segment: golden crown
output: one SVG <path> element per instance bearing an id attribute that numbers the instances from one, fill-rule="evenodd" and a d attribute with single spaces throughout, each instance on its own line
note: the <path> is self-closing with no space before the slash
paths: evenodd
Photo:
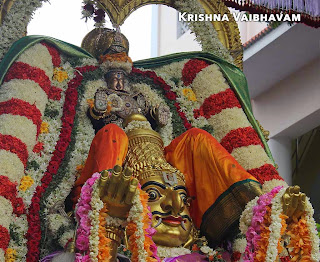
<path id="1" fill-rule="evenodd" d="M 95 58 L 100 59 L 101 56 L 122 53 L 128 55 L 129 49 L 129 41 L 124 35 L 120 33 L 120 29 L 114 30 L 106 28 L 95 28 L 86 35 L 83 40 L 81 46 L 83 48 L 94 56 Z"/>
<path id="2" fill-rule="evenodd" d="M 133 114 L 125 121 L 125 125 L 131 124 L 131 129 L 126 132 L 129 140 L 129 144 L 127 156 L 125 165 L 133 169 L 133 177 L 136 177 L 139 181 L 153 176 L 163 176 L 164 173 L 169 174 L 175 174 L 178 180 L 185 183 L 185 178 L 183 174 L 179 170 L 172 166 L 166 161 L 164 153 L 164 145 L 162 140 L 159 134 L 150 128 L 146 128 L 146 125 L 143 125 L 142 122 L 146 122 L 148 123 L 146 118 L 139 114 Z"/>

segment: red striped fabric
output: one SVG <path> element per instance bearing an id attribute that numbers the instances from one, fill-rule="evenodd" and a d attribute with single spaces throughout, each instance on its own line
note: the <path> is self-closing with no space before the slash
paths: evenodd
<path id="1" fill-rule="evenodd" d="M 48 50 L 48 51 L 50 54 L 52 58 L 52 62 L 54 67 L 59 67 L 61 63 L 61 59 L 59 51 L 54 47 L 51 45 L 45 42 L 41 42 L 41 44 L 45 46 Z"/>
<path id="2" fill-rule="evenodd" d="M 258 135 L 255 130 L 251 127 L 244 127 L 246 128 L 241 128 L 235 129 L 229 132 L 220 142 L 223 147 L 230 153 L 232 153 L 233 149 L 245 146 L 254 145 L 261 145 L 264 149 L 264 147 Z"/>
<path id="3" fill-rule="evenodd" d="M 20 99 L 12 98 L 11 100 L 0 102 L 0 115 L 4 114 L 8 114 L 15 115 L 23 116 L 31 120 L 37 127 L 37 135 L 39 134 L 41 126 L 42 120 L 42 115 L 39 109 L 34 105 L 32 105 L 27 102 Z"/>
<path id="4" fill-rule="evenodd" d="M 269 181 L 273 179 L 283 180 L 283 179 L 278 173 L 276 169 L 273 165 L 269 164 L 266 164 L 262 166 L 261 167 L 249 170 L 247 170 L 250 174 L 254 176 L 261 184 L 263 184 L 267 181 Z"/>
<path id="5" fill-rule="evenodd" d="M 28 155 L 27 146 L 19 139 L 10 135 L 4 135 L 0 134 L 0 149 L 8 151 L 17 155 L 21 161 L 24 165 L 25 169 L 26 168 L 28 157 Z"/>
<path id="6" fill-rule="evenodd" d="M 230 88 L 226 90 L 215 94 L 214 94 L 207 98 L 205 100 L 199 109 L 194 110 L 194 114 L 196 118 L 200 116 L 204 116 L 207 119 L 211 117 L 211 116 L 219 113 L 224 109 L 238 107 L 236 108 L 241 108 L 241 106 L 238 100 L 233 91 Z"/>
<path id="7" fill-rule="evenodd" d="M 8 229 L 7 229 L 1 225 L 0 226 L 0 248 L 4 250 L 5 252 L 8 247 L 10 239 L 10 235 Z"/>

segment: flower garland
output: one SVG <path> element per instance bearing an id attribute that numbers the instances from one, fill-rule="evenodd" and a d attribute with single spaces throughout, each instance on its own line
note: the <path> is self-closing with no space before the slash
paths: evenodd
<path id="1" fill-rule="evenodd" d="M 157 246 L 157 253 L 160 258 L 170 258 L 184 255 L 189 254 L 191 254 L 191 250 L 183 247 L 173 247 L 173 248 L 161 246 Z"/>
<path id="2" fill-rule="evenodd" d="M 153 88 L 149 85 L 144 83 L 137 83 L 132 85 L 132 88 L 133 92 L 141 93 L 145 98 L 151 106 L 155 108 L 161 104 L 166 104 L 165 100 L 154 90 L 151 89 Z M 168 120 L 168 123 L 163 127 L 159 128 L 159 133 L 162 138 L 163 141 L 165 146 L 169 144 L 172 140 L 173 136 L 173 130 L 172 121 L 173 121 L 172 117 L 172 113 L 170 112 Z"/>
<path id="3" fill-rule="evenodd" d="M 267 213 L 267 207 L 270 205 L 273 198 L 280 190 L 280 187 L 276 187 L 270 192 L 263 195 L 258 199 L 257 204 L 253 209 L 253 215 L 251 220 L 251 224 L 246 232 L 247 244 L 245 251 L 244 257 L 244 261 L 253 261 L 255 256 L 255 250 L 265 248 L 265 245 L 259 246 L 258 244 L 261 239 L 265 240 L 264 235 L 268 240 L 268 232 L 267 230 L 266 235 L 262 234 L 263 228 L 261 226 L 264 220 L 264 217 Z"/>
<path id="4" fill-rule="evenodd" d="M 231 63 L 234 61 L 230 54 L 228 50 L 223 45 L 219 39 L 217 32 L 209 21 L 200 22 L 196 21 L 190 21 L 188 24 L 191 30 L 195 35 L 197 41 L 201 44 L 203 52 L 204 51 L 210 52 L 222 58 Z M 174 2 L 174 5 L 177 10 L 182 13 L 184 12 L 189 13 L 200 14 L 204 14 L 205 11 L 199 2 L 195 0 L 189 0 L 187 1 L 181 0 Z"/>
<path id="5" fill-rule="evenodd" d="M 43 0 L 25 0 L 23 1 L 14 1 L 14 2 L 9 12 L 7 13 L 1 26 L 0 35 L 0 61 L 2 59 L 9 49 L 10 46 L 16 41 L 25 35 L 25 31 L 30 20 L 33 14 L 37 8 L 41 7 Z"/>
<path id="6" fill-rule="evenodd" d="M 313 209 L 309 200 L 307 198 L 305 214 L 298 220 L 294 217 L 292 222 L 287 223 L 287 216 L 283 215 L 282 202 L 282 197 L 287 188 L 281 186 L 277 186 L 270 192 L 256 198 L 247 204 L 246 208 L 240 220 L 240 228 L 241 232 L 246 234 L 246 246 L 244 254 L 244 261 L 250 261 L 273 262 L 278 258 L 282 261 L 291 261 L 289 259 L 296 261 L 301 259 L 307 261 L 319 261 L 320 257 L 319 250 L 319 241 L 315 227 L 315 222 L 313 218 Z M 284 249 L 283 236 L 288 236 L 289 240 L 287 247 L 290 256 L 284 255 Z M 240 251 L 236 259 L 233 261 L 238 261 L 241 255 Z"/>
<path id="7" fill-rule="evenodd" d="M 161 261 L 157 255 L 157 247 L 154 243 L 152 239 L 152 235 L 156 232 L 151 226 L 151 220 L 152 216 L 148 205 L 148 201 L 149 195 L 144 191 L 140 189 L 140 184 L 133 199 L 133 205 L 129 212 L 128 221 L 127 232 L 129 236 L 129 249 L 132 254 L 132 260 L 142 262 L 146 261 L 150 262 L 155 261 Z"/>
<path id="8" fill-rule="evenodd" d="M 10 151 L 18 155 L 21 162 L 14 165 L 15 171 L 13 176 L 6 174 L 8 178 L 12 181 L 20 182 L 18 196 L 22 198 L 27 208 L 28 206 L 28 197 L 32 196 L 34 188 L 37 184 L 33 171 L 29 176 L 28 171 L 31 166 L 37 166 L 38 164 L 32 160 L 33 155 L 40 154 L 44 144 L 40 142 L 37 143 L 35 139 L 40 137 L 42 118 L 45 109 L 45 105 L 48 101 L 47 95 L 41 86 L 47 88 L 50 83 L 51 87 L 50 76 L 50 72 L 53 72 L 50 52 L 47 47 L 39 43 L 28 49 L 21 55 L 17 59 L 16 65 L 22 64 L 23 68 L 40 63 L 40 68 L 31 67 L 34 72 L 39 71 L 41 76 L 45 75 L 44 80 L 38 79 L 38 83 L 31 80 L 26 76 L 21 77 L 21 72 L 13 70 L 16 68 L 10 68 L 10 77 L 8 81 L 3 84 L 1 89 L 8 94 L 1 93 L 1 97 L 2 113 L 11 115 L 8 119 L 5 115 L 1 116 L 3 121 L 8 121 L 5 126 L 12 129 L 10 135 L 13 137 L 5 142 L 10 143 L 14 140 L 18 141 L 19 137 L 21 141 L 18 152 L 13 150 L 19 145 L 15 143 L 14 148 L 11 147 Z M 24 237 L 27 230 L 26 215 L 20 215 L 20 217 L 13 217 L 10 226 L 10 238 L 9 247 L 16 251 L 16 260 L 25 261 L 26 247 L 26 241 Z M 53 87 L 54 92 L 49 91 L 47 92 L 55 95 L 51 96 L 58 101 L 59 97 L 56 93 L 58 89 Z M 20 172 L 20 165 L 22 162 L 24 171 Z M 5 135 L 7 131 L 3 129 L 1 133 Z M 22 150 L 26 145 L 28 150 Z M 1 163 L 2 168 L 7 165 Z M 14 155 L 11 155 L 12 162 Z M 13 127 L 18 125 L 20 128 Z M 24 161 L 28 158 L 28 162 Z M 61 91 L 58 91 L 59 96 Z"/>
<path id="9" fill-rule="evenodd" d="M 48 165 L 47 170 L 41 180 L 42 184 L 36 187 L 36 191 L 32 199 L 32 202 L 29 208 L 28 218 L 29 228 L 26 236 L 28 240 L 28 248 L 27 261 L 37 261 L 40 254 L 39 247 L 41 238 L 40 219 L 39 213 L 40 209 L 40 201 L 53 178 L 57 173 L 59 167 L 65 155 L 65 152 L 70 142 L 70 138 L 76 112 L 75 107 L 77 103 L 77 88 L 80 84 L 83 77 L 79 70 L 75 75 L 77 75 L 68 84 L 68 88 L 66 91 L 66 96 L 63 108 L 62 127 L 57 144 L 56 142 L 55 150 Z M 85 72 L 93 69 L 90 67 L 78 68 Z M 35 233 L 39 235 L 39 237 L 34 237 Z"/>
<path id="10" fill-rule="evenodd" d="M 282 188 L 279 191 L 272 200 L 271 202 L 271 206 L 272 208 L 270 218 L 272 222 L 270 226 L 269 227 L 270 234 L 269 241 L 266 254 L 266 262 L 274 262 L 278 256 L 282 251 L 283 248 L 280 242 L 281 236 L 285 233 L 287 225 L 286 224 L 286 220 L 288 217 L 282 214 L 283 210 L 282 206 L 282 202 L 281 200 L 286 188 L 276 187 L 277 188 Z"/>
<path id="11" fill-rule="evenodd" d="M 82 258 L 90 255 L 88 251 L 90 247 L 90 235 L 94 231 L 91 229 L 92 225 L 91 219 L 94 219 L 93 215 L 97 215 L 95 212 L 91 215 L 93 208 L 92 204 L 93 204 L 92 198 L 93 186 L 96 180 L 100 177 L 100 173 L 95 173 L 85 184 L 82 188 L 81 192 L 81 196 L 76 207 L 76 218 L 78 222 L 77 234 L 76 243 L 76 247 L 81 253 L 76 254 L 78 259 L 80 260 L 80 255 Z M 94 230 L 99 225 L 99 221 L 93 228 Z"/>
<path id="12" fill-rule="evenodd" d="M 182 132 L 182 130 L 178 130 L 174 131 L 174 136 L 180 135 L 184 130 L 186 130 L 190 129 L 192 127 L 187 118 L 186 117 L 185 113 L 180 110 L 181 109 L 180 104 L 176 101 L 177 95 L 176 93 L 171 90 L 172 88 L 161 78 L 157 76 L 155 72 L 151 71 L 143 71 L 139 69 L 133 67 L 132 71 L 132 75 L 142 77 L 142 81 L 148 78 L 152 80 L 154 85 L 156 85 L 161 88 L 161 90 L 166 98 L 172 103 L 168 103 L 168 106 L 177 113 L 180 119 L 182 120 L 184 129 Z M 176 123 L 175 122 L 173 126 L 174 128 Z"/>
<path id="13" fill-rule="evenodd" d="M 85 261 L 90 257 L 90 261 L 101 261 L 105 260 L 105 256 L 109 257 L 109 241 L 105 236 L 106 210 L 99 196 L 98 183 L 100 175 L 99 173 L 95 173 L 85 184 L 82 188 L 81 192 L 81 196 L 76 208 L 76 216 L 78 223 L 76 247 L 81 253 L 76 254 L 77 261 Z M 154 234 L 155 230 L 151 228 L 151 217 L 150 210 L 147 204 L 148 198 L 148 194 L 140 189 L 138 189 L 133 200 L 133 205 L 129 212 L 127 231 L 130 236 L 129 240 L 129 244 L 131 248 L 132 256 L 132 261 L 160 261 L 156 254 L 157 249 L 152 240 L 152 235 Z"/>
<path id="14" fill-rule="evenodd" d="M 210 52 L 232 63 L 233 59 L 230 54 L 228 50 L 223 45 L 219 39 L 218 35 L 212 24 L 208 21 L 200 22 L 188 22 L 190 28 L 192 32 L 196 34 L 196 40 L 201 44 L 203 52 L 204 51 Z M 83 3 L 84 4 L 82 14 L 85 19 L 92 18 L 96 21 L 95 27 L 102 27 L 105 22 L 105 14 L 104 10 L 100 8 L 99 4 L 92 0 L 84 0 Z M 174 8 L 181 12 L 202 14 L 206 12 L 205 11 L 199 2 L 195 0 L 190 0 L 186 1 L 174 1 Z"/>

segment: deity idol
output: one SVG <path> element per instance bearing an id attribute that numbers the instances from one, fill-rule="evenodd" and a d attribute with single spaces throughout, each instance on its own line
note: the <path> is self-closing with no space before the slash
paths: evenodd
<path id="1" fill-rule="evenodd" d="M 200 239 L 196 223 L 201 223 L 201 233 L 208 239 L 211 246 L 222 238 L 235 236 L 237 229 L 231 227 L 237 221 L 244 205 L 250 200 L 262 194 L 258 181 L 244 170 L 211 135 L 201 129 L 191 129 L 176 139 L 164 150 L 162 138 L 153 130 L 145 117 L 134 113 L 126 119 L 126 133 L 116 125 L 112 124 L 107 125 L 99 131 L 94 139 L 88 159 L 94 159 L 96 167 L 110 169 L 102 172 L 101 176 L 97 173 L 90 179 L 92 195 L 97 194 L 101 197 L 96 199 L 94 203 L 91 199 L 91 205 L 102 205 L 97 217 L 100 222 L 98 233 L 100 242 L 104 242 L 106 246 L 97 248 L 98 258 L 104 261 L 104 256 L 109 255 L 109 261 L 116 261 L 117 250 L 122 241 L 127 237 L 132 254 L 132 261 L 156 261 L 160 259 L 166 261 L 229 261 L 225 254 L 219 253 L 222 249 L 214 250 L 207 246 L 207 242 Z M 299 188 L 292 188 L 285 193 L 286 202 L 281 202 L 284 206 L 297 202 L 280 215 L 287 219 L 286 214 L 292 217 L 300 217 L 304 210 L 305 196 L 299 192 Z M 214 208 L 213 201 L 219 197 L 218 192 L 226 188 L 231 183 L 234 189 L 232 193 L 221 197 L 224 203 L 218 201 L 219 209 Z M 87 213 L 82 211 L 77 213 L 79 227 L 77 232 L 82 236 L 85 226 L 82 225 L 83 215 Z M 191 248 L 195 242 L 199 245 L 199 252 L 191 253 Z M 148 207 L 140 201 L 145 197 L 145 191 L 148 196 Z M 89 252 L 83 249 L 82 243 L 78 241 L 76 247 L 83 252 Z M 112 169 L 108 168 L 113 165 L 115 160 L 114 156 L 117 156 L 117 165 Z M 153 218 L 143 217 L 149 210 Z M 152 247 L 151 236 L 159 251 Z M 83 208 L 81 196 L 78 209 Z M 135 191 L 139 181 L 141 188 Z M 140 249 L 137 238 L 141 239 Z M 88 191 L 88 181 L 84 188 Z M 105 151 L 104 155 L 95 152 Z M 181 167 L 182 172 L 173 166 Z M 139 205 L 145 209 L 139 211 Z M 89 246 L 90 252 L 95 251 Z M 125 159 L 123 164 L 119 159 Z M 113 143 L 120 146 L 113 147 Z M 152 227 L 155 232 L 150 233 Z M 81 252 L 77 254 L 81 258 Z"/>
<path id="2" fill-rule="evenodd" d="M 238 261 L 241 257 L 246 261 L 271 261 L 282 260 L 318 261 L 318 247 L 311 205 L 297 187 L 288 187 L 278 174 L 262 131 L 253 116 L 244 75 L 237 67 L 210 53 L 192 52 L 151 59 L 132 64 L 124 38 L 119 32 L 100 29 L 95 31 L 92 43 L 84 46 L 88 51 L 48 37 L 28 37 L 20 39 L 10 50 L 0 65 L 0 132 L 1 136 L 0 165 L 2 172 L 0 178 L 1 210 L 5 210 L 6 218 L 0 217 L 1 259 L 34 262 L 40 259 L 61 261 L 61 255 L 80 261 L 104 261 L 125 260 L 120 253 L 130 256 L 126 250 L 130 250 L 132 262 L 162 260 L 169 261 L 226 260 Z M 72 252 L 59 254 L 51 252 L 64 249 Z M 220 251 L 221 245 L 227 252 Z"/>

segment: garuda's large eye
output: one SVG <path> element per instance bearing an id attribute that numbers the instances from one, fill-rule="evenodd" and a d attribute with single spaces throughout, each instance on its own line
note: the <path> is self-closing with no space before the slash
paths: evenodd
<path id="1" fill-rule="evenodd" d="M 187 196 L 185 193 L 180 193 L 180 196 L 185 205 L 187 205 L 188 201 Z"/>
<path id="2" fill-rule="evenodd" d="M 161 196 L 161 195 L 158 190 L 154 189 L 155 188 L 151 188 L 145 191 L 149 194 L 149 198 L 148 201 L 150 202 L 158 200 Z"/>

